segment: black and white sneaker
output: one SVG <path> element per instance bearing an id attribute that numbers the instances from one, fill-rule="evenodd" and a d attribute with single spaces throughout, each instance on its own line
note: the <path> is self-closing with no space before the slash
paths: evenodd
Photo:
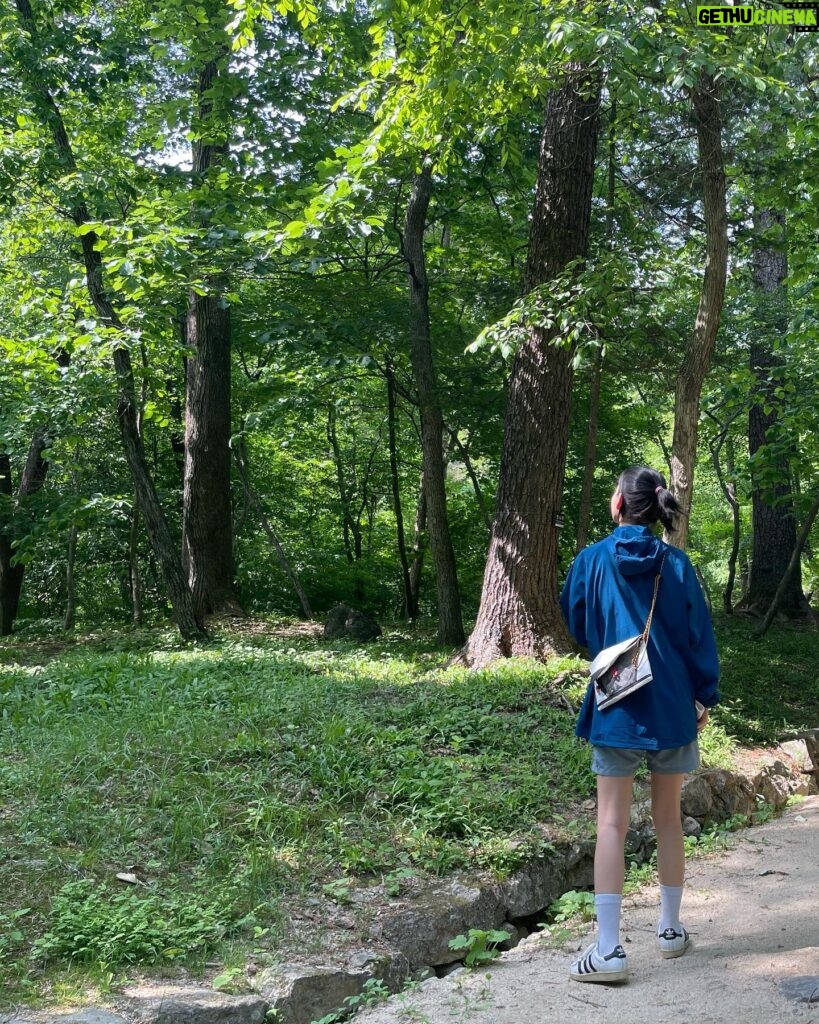
<path id="1" fill-rule="evenodd" d="M 570 965 L 570 979 L 580 982 L 611 984 L 622 983 L 628 981 L 628 969 L 626 953 L 621 945 L 616 946 L 610 954 L 603 956 L 598 952 L 597 944 L 593 944 L 579 957 Z"/>
<path id="2" fill-rule="evenodd" d="M 659 948 L 661 957 L 667 959 L 676 958 L 682 956 L 691 945 L 691 939 L 687 931 L 680 925 L 680 932 L 670 927 L 659 933 L 658 938 Z"/>

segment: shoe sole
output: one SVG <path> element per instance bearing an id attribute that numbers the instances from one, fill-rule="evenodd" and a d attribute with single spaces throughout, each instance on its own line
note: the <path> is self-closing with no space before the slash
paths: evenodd
<path id="1" fill-rule="evenodd" d="M 627 982 L 629 978 L 628 970 L 623 972 L 597 972 L 581 975 L 569 974 L 570 980 L 582 983 L 605 984 L 621 984 Z"/>
<path id="2" fill-rule="evenodd" d="M 671 959 L 678 958 L 685 954 L 691 947 L 692 943 L 689 937 L 681 949 L 677 950 L 660 950 L 660 954 L 663 959 Z"/>

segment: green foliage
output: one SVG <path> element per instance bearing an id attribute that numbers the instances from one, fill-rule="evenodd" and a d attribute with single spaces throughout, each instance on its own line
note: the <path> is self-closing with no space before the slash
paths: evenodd
<path id="1" fill-rule="evenodd" d="M 594 894 L 587 891 L 570 890 L 562 895 L 549 906 L 550 921 L 560 924 L 578 918 L 582 921 L 586 922 L 594 919 Z"/>
<path id="2" fill-rule="evenodd" d="M 375 1006 L 389 998 L 390 993 L 386 986 L 380 979 L 370 978 L 364 983 L 361 993 L 344 998 L 344 1009 L 324 1016 L 319 1020 L 312 1024 L 341 1024 L 356 1014 L 360 1009 Z"/>
<path id="3" fill-rule="evenodd" d="M 204 906 L 187 894 L 139 893 L 129 888 L 117 892 L 87 879 L 66 883 L 52 898 L 48 931 L 33 943 L 32 956 L 45 961 L 61 960 L 118 967 L 135 963 L 148 964 L 188 960 L 213 948 L 224 931 L 216 906 Z"/>
<path id="4" fill-rule="evenodd" d="M 464 958 L 464 965 L 470 968 L 481 967 L 499 957 L 501 952 L 497 947 L 509 940 L 509 932 L 493 929 L 489 930 L 469 929 L 468 933 L 458 935 L 447 944 L 452 951 L 466 951 Z"/>

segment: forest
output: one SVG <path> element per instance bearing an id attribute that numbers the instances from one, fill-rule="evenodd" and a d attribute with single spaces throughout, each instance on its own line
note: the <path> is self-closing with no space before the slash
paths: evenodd
<path id="1" fill-rule="evenodd" d="M 537 653 L 563 641 L 552 594 L 575 549 L 607 528 L 607 495 L 625 465 L 645 461 L 664 472 L 691 515 L 686 542 L 716 606 L 766 612 L 804 533 L 780 606 L 787 615 L 806 615 L 817 575 L 809 535 L 817 504 L 816 399 L 816 51 L 814 35 L 794 27 L 706 28 L 694 24 L 689 8 L 632 10 L 602 7 L 415 4 L 169 4 L 159 13 L 142 4 L 20 3 L 3 11 L 2 48 L 0 490 L 0 634 L 38 622 L 152 621 L 172 613 L 184 637 L 200 636 L 206 614 L 242 612 L 317 616 L 342 600 L 389 619 L 437 618 L 441 642 L 459 645 L 485 597 L 472 652 L 479 662 L 508 653 Z M 510 543 L 523 563 L 539 563 L 509 604 L 497 550 Z M 509 619 L 497 650 L 482 623 L 502 604 Z"/>
<path id="2" fill-rule="evenodd" d="M 291 740 L 265 734 L 252 693 L 294 670 L 297 688 L 268 695 L 311 749 L 358 742 L 368 696 L 396 657 L 396 688 L 435 666 L 465 673 L 454 690 L 400 708 L 421 757 L 441 730 L 458 751 L 494 742 L 483 716 L 556 677 L 574 651 L 556 598 L 575 552 L 610 532 L 609 497 L 623 468 L 651 464 L 689 514 L 668 541 L 690 554 L 712 610 L 728 670 L 729 710 L 717 718 L 711 755 L 719 761 L 724 743 L 770 741 L 788 728 L 815 726 L 819 483 L 819 46 L 807 24 L 697 24 L 696 7 L 510 0 L 76 0 L 4 0 L 0 6 L 0 658 L 5 769 L 22 808 L 30 789 L 14 762 L 76 719 L 77 729 L 54 754 L 69 770 L 62 789 L 32 764 L 42 805 L 25 832 L 100 880 L 119 863 L 162 864 L 173 892 L 194 862 L 222 879 L 237 859 L 247 867 L 247 888 L 214 911 L 214 934 L 255 924 L 250 907 L 292 872 L 449 871 L 470 841 L 488 864 L 511 834 L 552 812 L 527 766 L 515 806 L 470 823 L 452 798 L 457 771 L 406 806 L 436 806 L 409 839 L 370 838 L 341 813 L 320 865 L 310 858 L 309 810 L 284 784 L 277 806 L 291 824 L 276 864 L 257 862 L 233 817 L 236 800 L 255 811 L 254 837 L 281 827 L 264 807 L 262 778 L 209 816 L 113 833 L 110 818 L 80 822 L 89 778 L 118 780 L 140 770 L 132 732 L 89 734 L 89 717 L 109 712 L 138 731 L 139 693 L 179 714 L 232 709 L 244 724 L 237 734 L 190 726 L 204 749 L 245 753 Z M 320 622 L 340 602 L 376 618 L 385 633 L 370 655 L 320 643 Z M 0 941 L 0 972 L 11 957 L 16 986 L 31 977 L 10 952 L 33 940 L 37 965 L 60 951 L 52 916 L 28 874 L 31 932 Z M 197 753 L 183 743 L 172 798 L 164 774 L 119 795 L 163 815 L 178 800 Z M 300 767 L 344 806 L 360 807 L 375 776 L 344 769 L 338 764 Z M 739 679 L 761 662 L 780 688 L 781 705 L 742 692 Z M 340 687 L 316 723 L 308 712 L 316 672 L 326 672 Z M 543 757 L 589 778 L 567 736 Z M 89 963 L 149 962 L 156 951 L 109 954 L 91 950 Z M 140 742 L 158 752 L 169 722 L 156 720 Z M 149 852 L 150 839 L 171 828 L 170 848 Z M 234 692 L 230 674 L 247 672 L 245 693 Z M 191 929 L 187 951 L 212 948 Z M 417 756 L 401 745 L 408 782 Z M 522 750 L 496 750 L 498 767 Z M 262 684 L 254 656 L 274 674 Z M 0 924 L 22 909 L 2 904 Z M 215 820 L 232 839 L 214 841 Z M 65 882 L 55 866 L 49 892 Z"/>

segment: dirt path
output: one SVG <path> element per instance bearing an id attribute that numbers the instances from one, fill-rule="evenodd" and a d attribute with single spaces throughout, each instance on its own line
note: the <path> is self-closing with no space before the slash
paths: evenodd
<path id="1" fill-rule="evenodd" d="M 819 976 L 814 1004 L 787 1000 L 778 989 L 784 979 L 819 975 L 819 797 L 812 797 L 780 818 L 741 834 L 729 853 L 690 861 L 683 919 L 694 939 L 694 947 L 681 959 L 662 961 L 656 951 L 654 939 L 658 898 L 656 885 L 625 901 L 623 936 L 632 978 L 626 986 L 580 985 L 567 979 L 567 965 L 572 953 L 590 942 L 588 934 L 561 952 L 546 948 L 543 939 L 533 935 L 486 970 L 470 973 L 463 971 L 441 980 L 433 979 L 355 1017 L 356 1024 L 599 1024 L 678 1024 L 682 1021 L 711 1024 L 742 1020 L 743 1024 L 819 1024 Z"/>

